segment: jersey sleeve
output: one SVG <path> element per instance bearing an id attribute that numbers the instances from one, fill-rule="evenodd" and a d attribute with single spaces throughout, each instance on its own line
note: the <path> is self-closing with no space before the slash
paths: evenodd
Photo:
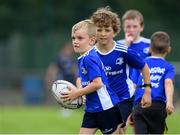
<path id="1" fill-rule="evenodd" d="M 145 63 L 144 59 L 139 56 L 136 52 L 131 49 L 128 49 L 127 54 L 127 59 L 128 65 L 129 65 L 134 68 L 137 69 L 142 69 L 144 67 Z"/>
<path id="2" fill-rule="evenodd" d="M 132 83 L 137 84 L 140 76 L 140 71 L 135 69 L 132 69 L 132 71 L 131 78 L 130 79 L 134 82 Z"/>
<path id="3" fill-rule="evenodd" d="M 95 57 L 86 57 L 84 62 L 85 64 L 85 68 L 86 66 L 87 71 L 90 81 L 91 81 L 98 77 L 101 77 L 101 68 L 99 64 L 100 64 L 100 60 L 98 59 L 93 58 Z"/>
<path id="4" fill-rule="evenodd" d="M 170 64 L 167 69 L 165 77 L 165 79 L 169 79 L 173 80 L 175 74 L 175 70 L 173 65 L 171 64 Z"/>

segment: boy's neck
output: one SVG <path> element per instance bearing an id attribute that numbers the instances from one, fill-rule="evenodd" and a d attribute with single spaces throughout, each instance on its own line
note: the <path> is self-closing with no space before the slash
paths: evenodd
<path id="1" fill-rule="evenodd" d="M 80 57 L 81 56 L 85 54 L 93 48 L 93 46 L 88 46 L 86 49 L 86 51 L 82 53 L 80 53 Z"/>
<path id="2" fill-rule="evenodd" d="M 113 49 L 113 48 L 115 44 L 113 40 L 112 42 L 111 42 L 108 44 L 101 44 L 97 43 L 96 45 L 98 49 L 99 50 L 103 53 L 106 53 Z"/>
<path id="3" fill-rule="evenodd" d="M 139 37 L 138 35 L 134 41 L 135 42 L 136 42 L 141 38 L 140 34 Z"/>
<path id="4" fill-rule="evenodd" d="M 165 58 L 167 54 L 156 54 L 158 53 L 151 52 L 151 56 L 159 57 L 164 58 Z"/>

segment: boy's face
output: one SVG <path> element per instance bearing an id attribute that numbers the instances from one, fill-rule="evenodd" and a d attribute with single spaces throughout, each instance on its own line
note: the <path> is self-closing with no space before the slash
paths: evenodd
<path id="1" fill-rule="evenodd" d="M 113 28 L 110 26 L 108 27 L 97 27 L 96 30 L 97 34 L 96 32 L 97 36 L 96 34 L 97 42 L 102 45 L 105 44 L 105 45 L 109 43 L 113 40 L 114 36 L 115 36 Z"/>
<path id="2" fill-rule="evenodd" d="M 140 36 L 140 34 L 143 30 L 143 26 L 140 25 L 140 20 L 138 19 L 128 19 L 124 21 L 124 25 L 123 25 L 126 39 L 128 37 L 130 37 L 134 40 L 132 41 L 136 41 Z"/>
<path id="3" fill-rule="evenodd" d="M 94 38 L 90 38 L 87 32 L 87 28 L 83 29 L 85 28 L 81 28 L 73 32 L 72 33 L 72 43 L 74 50 L 76 53 L 80 53 L 81 55 L 88 51 L 90 47 L 94 44 Z"/>

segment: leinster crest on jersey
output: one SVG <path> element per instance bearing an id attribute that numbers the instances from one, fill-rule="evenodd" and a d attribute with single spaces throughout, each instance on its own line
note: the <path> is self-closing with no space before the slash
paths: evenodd
<path id="1" fill-rule="evenodd" d="M 82 75 L 83 74 L 87 74 L 87 70 L 85 68 L 81 68 Z"/>
<path id="2" fill-rule="evenodd" d="M 123 58 L 121 57 L 120 57 L 116 59 L 116 64 L 119 65 L 123 64 L 124 62 Z"/>

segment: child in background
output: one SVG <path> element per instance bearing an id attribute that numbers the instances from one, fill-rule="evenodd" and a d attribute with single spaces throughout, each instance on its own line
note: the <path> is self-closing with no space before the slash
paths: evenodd
<path id="1" fill-rule="evenodd" d="M 171 49 L 170 44 L 170 38 L 168 34 L 164 32 L 156 32 L 152 35 L 151 40 L 150 51 L 152 56 L 148 57 L 145 59 L 150 69 L 151 81 L 151 86 L 145 84 L 142 80 L 142 75 L 138 75 L 140 74 L 135 70 L 133 70 L 133 74 L 132 77 L 136 76 L 138 77 L 137 88 L 135 92 L 135 106 L 132 114 L 134 123 L 135 133 L 136 134 L 162 134 L 164 133 L 165 125 L 165 121 L 167 114 L 169 114 L 173 113 L 174 109 L 173 102 L 173 95 L 174 91 L 173 80 L 175 73 L 173 65 L 166 61 L 165 59 L 166 55 L 170 52 Z M 152 87 L 151 90 L 152 103 L 151 107 L 147 108 L 142 108 L 139 103 L 140 103 L 143 94 L 146 87 Z"/>
<path id="2" fill-rule="evenodd" d="M 69 43 L 65 43 L 62 49 L 60 49 L 58 55 L 48 67 L 45 77 L 46 85 L 48 89 L 51 89 L 51 87 L 54 81 L 59 80 L 66 80 L 74 84 L 75 82 L 76 77 L 75 62 L 73 58 L 73 49 L 71 44 Z"/>
<path id="3" fill-rule="evenodd" d="M 142 14 L 137 10 L 134 10 L 132 9 L 125 12 L 122 18 L 123 28 L 125 35 L 125 39 L 123 40 L 121 40 L 118 42 L 126 44 L 129 48 L 130 49 L 134 50 L 138 55 L 144 59 L 150 55 L 149 50 L 150 44 L 150 40 L 141 36 L 141 32 L 143 32 L 144 28 L 144 18 Z M 133 81 L 137 80 L 137 78 L 133 78 L 131 77 L 132 73 L 132 68 L 130 68 L 130 74 L 129 72 L 130 78 L 131 79 L 133 79 Z"/>

